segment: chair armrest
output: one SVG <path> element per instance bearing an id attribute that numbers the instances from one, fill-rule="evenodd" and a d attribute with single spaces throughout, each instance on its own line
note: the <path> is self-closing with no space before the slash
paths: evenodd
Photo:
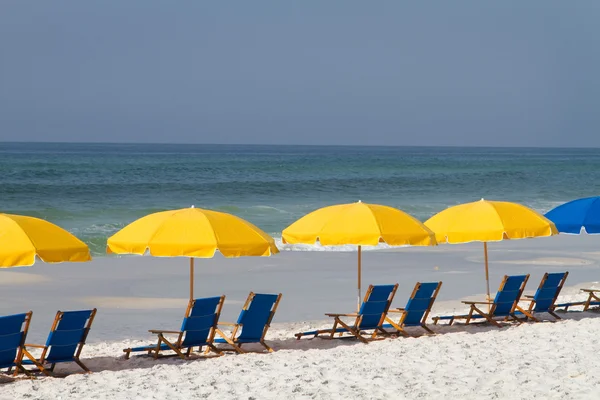
<path id="1" fill-rule="evenodd" d="M 238 325 L 236 323 L 226 322 L 218 322 L 218 325 L 234 326 Z"/>
<path id="2" fill-rule="evenodd" d="M 182 332 L 178 331 L 160 330 L 149 330 L 150 333 L 157 334 L 165 333 L 170 334 L 179 334 Z"/>
<path id="3" fill-rule="evenodd" d="M 403 308 L 398 308 L 396 309 L 392 309 L 388 310 L 388 313 L 404 313 L 407 311 Z"/>
<path id="4" fill-rule="evenodd" d="M 46 347 L 45 345 L 28 344 L 23 345 L 26 347 L 41 348 L 42 348 L 42 349 Z"/>
<path id="5" fill-rule="evenodd" d="M 331 317 L 337 317 L 341 316 L 350 317 L 356 317 L 359 315 L 355 313 L 349 314 L 343 314 L 331 313 L 327 313 L 324 315 Z"/>
<path id="6" fill-rule="evenodd" d="M 493 304 L 493 301 L 462 301 L 462 303 L 467 304 Z"/>
<path id="7" fill-rule="evenodd" d="M 600 292 L 600 289 L 579 289 L 584 292 L 591 293 Z"/>
<path id="8" fill-rule="evenodd" d="M 522 297 L 528 298 L 529 299 L 533 299 L 534 297 L 534 295 L 523 295 Z"/>

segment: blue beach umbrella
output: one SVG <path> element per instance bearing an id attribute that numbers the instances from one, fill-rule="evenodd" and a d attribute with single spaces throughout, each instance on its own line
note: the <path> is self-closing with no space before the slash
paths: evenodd
<path id="1" fill-rule="evenodd" d="M 571 201 L 556 207 L 545 214 L 545 217 L 554 222 L 559 232 L 564 233 L 579 234 L 583 227 L 588 234 L 596 234 L 600 233 L 600 197 L 590 197 Z"/>

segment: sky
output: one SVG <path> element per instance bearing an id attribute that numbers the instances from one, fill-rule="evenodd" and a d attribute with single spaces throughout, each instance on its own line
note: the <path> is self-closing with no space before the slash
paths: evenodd
<path id="1" fill-rule="evenodd" d="M 65 1 L 4 0 L 0 2 L 0 141 L 179 143 L 488 146 L 539 146 L 600 147 L 600 1 L 594 0 L 563 1 L 559 0 L 447 1 L 358 1 L 354 0 L 254 1 L 141 0 Z"/>

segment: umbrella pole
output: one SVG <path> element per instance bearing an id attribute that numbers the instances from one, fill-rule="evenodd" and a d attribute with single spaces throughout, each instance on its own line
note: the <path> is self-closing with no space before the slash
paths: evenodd
<path id="1" fill-rule="evenodd" d="M 357 312 L 361 311 L 360 310 L 361 300 L 361 249 L 361 245 L 359 245 L 358 248 L 358 287 L 357 308 Z"/>
<path id="2" fill-rule="evenodd" d="M 194 299 L 193 298 L 194 279 L 194 260 L 191 256 L 190 261 L 190 300 Z"/>
<path id="3" fill-rule="evenodd" d="M 489 301 L 491 300 L 490 293 L 489 277 L 488 260 L 488 255 L 487 242 L 484 242 L 484 248 L 485 268 L 486 281 L 487 289 L 487 295 L 488 309 L 488 313 L 490 310 L 490 306 Z"/>

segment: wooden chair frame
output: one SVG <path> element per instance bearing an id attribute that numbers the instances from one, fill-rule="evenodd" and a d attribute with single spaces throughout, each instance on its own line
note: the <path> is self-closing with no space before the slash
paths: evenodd
<path id="1" fill-rule="evenodd" d="M 575 302 L 561 304 L 554 306 L 557 308 L 564 308 L 564 311 L 568 311 L 568 308 L 572 306 L 583 306 L 583 311 L 587 311 L 591 306 L 600 305 L 600 297 L 595 293 L 600 293 L 600 289 L 579 289 L 583 292 L 588 293 L 588 297 L 585 301 Z"/>
<path id="2" fill-rule="evenodd" d="M 395 309 L 388 310 L 388 315 L 385 316 L 385 321 L 389 323 L 399 333 L 405 336 L 411 336 L 405 331 L 404 326 L 404 321 L 407 315 L 407 311 L 403 308 L 397 308 Z M 425 322 L 437 297 L 442 285 L 442 281 L 438 281 L 438 285 L 433 294 L 431 298 L 427 309 L 423 315 L 420 326 L 429 334 L 435 334 L 435 332 L 428 327 Z M 410 296 L 409 301 L 413 299 L 416 295 L 421 286 L 421 282 L 417 282 Z M 394 322 L 391 318 L 388 317 L 389 313 L 401 313 L 400 319 L 398 323 Z"/>
<path id="3" fill-rule="evenodd" d="M 521 307 L 517 304 L 516 309 L 525 315 L 525 320 L 530 319 L 536 322 L 540 322 L 539 318 L 534 317 L 535 310 L 534 310 L 536 302 L 533 295 L 526 295 L 526 301 L 530 301 L 529 306 L 526 308 Z M 557 320 L 562 319 L 554 312 L 555 306 L 554 304 L 561 291 L 568 276 L 568 271 L 565 273 L 558 286 L 554 297 L 552 301 L 552 304 L 546 312 L 553 316 Z M 547 279 L 548 279 L 549 273 L 545 273 L 539 285 L 538 290 L 542 289 Z M 588 303 L 589 305 L 589 298 Z"/>
<path id="4" fill-rule="evenodd" d="M 21 340 L 21 342 L 18 348 L 14 363 L 14 372 L 12 372 L 13 367 L 8 367 L 7 375 L 12 373 L 12 377 L 16 377 L 22 371 L 27 377 L 32 377 L 31 372 L 24 368 L 21 363 L 24 356 L 25 347 L 25 343 L 31 321 L 32 317 L 32 311 L 29 311 L 25 313 L 26 315 L 24 321 L 24 325 L 22 330 L 23 334 Z"/>
<path id="5" fill-rule="evenodd" d="M 373 329 L 373 333 L 365 337 L 365 332 L 359 328 L 363 318 L 363 314 L 355 313 L 342 314 L 338 313 L 326 313 L 325 315 L 334 318 L 334 323 L 331 329 L 316 330 L 316 331 L 310 333 L 314 338 L 318 336 L 327 339 L 334 339 L 336 333 L 339 333 L 338 338 L 343 338 L 343 333 L 348 333 L 350 334 L 355 338 L 366 344 L 374 340 L 379 340 L 384 338 L 377 338 L 378 334 L 389 335 L 389 334 L 382 326 L 393 300 L 399 284 L 395 284 L 391 293 L 387 301 L 387 303 L 377 327 Z M 366 291 L 363 303 L 368 301 L 375 285 L 370 285 Z M 341 317 L 355 318 L 354 322 L 352 325 L 343 321 Z M 336 332 L 338 325 L 341 326 L 347 330 L 347 332 Z M 298 340 L 303 336 L 307 335 L 304 333 L 299 333 L 294 335 Z M 322 334 L 326 334 L 326 336 L 319 336 Z"/>
<path id="6" fill-rule="evenodd" d="M 497 307 L 496 303 L 491 300 L 488 301 L 462 301 L 462 303 L 469 305 L 470 309 L 468 315 L 456 315 L 449 319 L 448 325 L 452 325 L 455 319 L 465 319 L 465 324 L 469 324 L 474 315 L 477 314 L 484 318 L 487 322 L 499 328 L 502 326 L 493 318 L 495 318 L 494 314 Z M 504 317 L 504 322 L 508 322 L 509 320 L 513 320 L 521 325 L 522 321 L 515 314 L 516 309 L 518 302 L 519 302 L 530 275 L 527 274 L 520 287 L 514 302 L 507 316 Z M 501 283 L 498 291 L 502 291 L 509 277 L 510 276 L 505 275 Z M 480 309 L 477 305 L 489 305 L 491 310 L 487 313 Z M 440 317 L 433 317 L 434 324 L 436 325 L 440 319 Z"/>
<path id="7" fill-rule="evenodd" d="M 183 344 L 185 331 L 177 331 L 152 329 L 147 332 L 157 335 L 158 340 L 155 348 L 148 348 L 147 355 L 152 355 L 154 359 L 177 356 L 182 359 L 184 359 L 191 356 L 191 353 L 194 346 L 184 346 Z M 215 328 L 211 328 L 211 331 L 208 336 L 206 345 L 207 349 L 206 353 L 212 351 L 219 355 L 223 354 L 219 349 L 214 346 L 213 342 L 216 332 Z M 225 295 L 221 296 L 215 313 L 217 322 L 219 319 L 225 299 Z M 174 351 L 176 355 L 166 355 L 160 354 L 161 350 L 161 343 L 166 344 L 170 350 Z M 184 318 L 188 318 L 194 306 L 196 300 L 193 299 L 188 302 Z M 177 335 L 176 340 L 170 341 L 164 335 L 166 334 Z M 122 350 L 125 352 L 125 359 L 129 359 L 132 348 Z M 181 351 L 185 349 L 185 353 Z M 199 351 L 202 350 L 200 346 Z"/>
<path id="8" fill-rule="evenodd" d="M 234 351 L 240 354 L 249 352 L 241 349 L 242 343 L 238 343 L 236 336 L 239 329 L 243 327 L 243 324 L 224 322 L 219 322 L 219 325 L 229 326 L 233 327 L 229 336 L 219 328 L 216 328 L 216 333 L 224 339 L 233 349 L 219 349 L 219 351 Z M 279 293 L 268 318 L 259 341 L 258 342 L 269 352 L 273 352 L 274 350 L 266 344 L 265 339 L 266 335 L 279 304 L 282 297 L 282 293 Z M 254 292 L 251 291 L 242 308 L 243 311 L 248 309 L 252 302 L 255 296 Z"/>
<path id="9" fill-rule="evenodd" d="M 49 368 L 45 368 L 47 352 L 50 346 L 31 344 L 25 344 L 23 350 L 24 354 L 35 366 L 42 373 L 47 376 L 53 376 L 56 363 L 51 363 Z M 73 358 L 74 362 L 87 373 L 91 373 L 91 371 L 80 359 L 80 355 L 84 346 L 92 324 L 96 314 L 97 310 L 95 307 L 91 312 L 88 320 L 84 329 L 84 333 L 81 340 L 78 345 L 77 350 Z M 50 333 L 54 332 L 63 316 L 65 312 L 58 311 L 56 315 L 50 331 Z M 41 356 L 37 360 L 26 348 L 38 348 L 43 349 Z"/>

